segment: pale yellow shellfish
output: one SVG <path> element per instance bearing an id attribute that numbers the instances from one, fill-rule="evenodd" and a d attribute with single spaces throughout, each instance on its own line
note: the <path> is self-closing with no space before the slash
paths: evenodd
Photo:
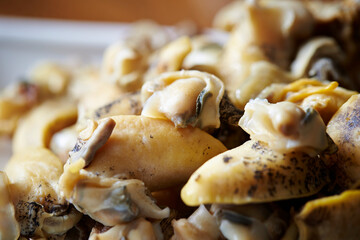
<path id="1" fill-rule="evenodd" d="M 289 102 L 274 104 L 269 104 L 261 100 L 255 100 L 246 106 L 244 115 L 240 120 L 240 125 L 250 134 L 251 140 L 236 148 L 229 150 L 214 157 L 199 168 L 190 178 L 188 182 L 181 191 L 181 197 L 186 204 L 193 206 L 208 203 L 224 203 L 241 204 L 253 202 L 265 202 L 309 196 L 318 192 L 328 181 L 327 167 L 318 154 L 327 148 L 328 144 L 326 139 L 325 126 L 317 112 L 311 111 L 306 113 L 294 104 Z M 316 138 L 312 135 L 315 130 Z"/>

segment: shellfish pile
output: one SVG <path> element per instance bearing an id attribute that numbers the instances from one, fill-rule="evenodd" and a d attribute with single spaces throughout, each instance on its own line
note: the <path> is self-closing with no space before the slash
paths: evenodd
<path id="1" fill-rule="evenodd" d="M 256 1 L 235 1 L 218 12 L 211 30 L 194 32 L 177 26 L 172 34 L 152 22 L 137 23 L 127 38 L 106 48 L 101 67 L 67 68 L 59 64 L 48 62 L 35 67 L 27 80 L 5 87 L 0 94 L 0 134 L 11 136 L 13 155 L 0 175 L 0 239 L 215 239 L 284 239 L 357 239 L 360 234 L 360 138 L 360 2 L 355 0 L 337 1 L 295 1 L 260 0 Z"/>

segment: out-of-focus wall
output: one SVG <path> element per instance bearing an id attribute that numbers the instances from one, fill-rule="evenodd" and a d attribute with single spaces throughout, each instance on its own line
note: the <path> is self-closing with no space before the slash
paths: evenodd
<path id="1" fill-rule="evenodd" d="M 78 20 L 103 21 L 130 22 L 146 18 L 151 19 L 161 24 L 170 25 L 174 24 L 182 20 L 193 20 L 199 27 L 209 27 L 216 12 L 227 3 L 231 2 L 231 0 L 30 0 L 0 0 L 0 14 L 5 15 L 10 15 L 30 17 L 65 19 Z"/>

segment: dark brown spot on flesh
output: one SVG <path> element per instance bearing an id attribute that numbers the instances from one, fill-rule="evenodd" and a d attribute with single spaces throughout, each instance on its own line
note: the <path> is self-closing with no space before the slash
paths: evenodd
<path id="1" fill-rule="evenodd" d="M 295 183 L 293 179 L 291 178 L 289 178 L 288 182 L 290 187 L 295 185 Z M 309 191 L 308 188 L 307 190 Z"/>
<path id="2" fill-rule="evenodd" d="M 284 170 L 291 170 L 291 166 L 279 165 L 280 168 Z"/>
<path id="3" fill-rule="evenodd" d="M 304 169 L 300 167 L 299 167 L 294 168 L 298 171 L 304 172 Z"/>
<path id="4" fill-rule="evenodd" d="M 199 180 L 201 176 L 200 174 L 198 175 L 197 176 L 195 179 L 196 182 L 199 181 Z"/>
<path id="5" fill-rule="evenodd" d="M 261 147 L 259 143 L 259 142 L 256 141 L 251 147 L 253 149 L 261 149 Z"/>
<path id="6" fill-rule="evenodd" d="M 229 156 L 225 155 L 223 158 L 224 163 L 228 163 L 232 158 L 233 157 Z"/>
<path id="7" fill-rule="evenodd" d="M 86 142 L 80 139 L 78 139 L 74 147 L 71 152 L 77 152 L 82 148 L 85 143 Z"/>
<path id="8" fill-rule="evenodd" d="M 204 155 L 208 155 L 209 154 L 208 150 L 212 149 L 211 148 L 209 145 L 208 147 L 204 149 L 202 154 Z"/>
<path id="9" fill-rule="evenodd" d="M 99 119 L 104 115 L 108 114 L 113 106 L 114 105 L 121 102 L 122 99 L 118 99 L 114 101 L 99 108 L 95 111 L 95 119 Z"/>
<path id="10" fill-rule="evenodd" d="M 19 223 L 20 227 L 20 231 L 22 236 L 31 237 L 33 236 L 36 230 L 40 225 L 39 221 L 39 217 L 43 210 L 43 207 L 39 204 L 35 202 L 25 202 L 21 201 L 17 204 L 16 209 L 17 209 L 16 213 L 16 217 Z"/>
<path id="11" fill-rule="evenodd" d="M 45 196 L 43 204 L 46 208 L 49 206 L 51 206 L 54 202 L 55 199 L 50 196 L 52 195 L 48 194 L 49 195 Z M 49 211 L 48 209 L 45 210 Z"/>
<path id="12" fill-rule="evenodd" d="M 132 113 L 135 115 L 139 114 L 141 112 L 141 108 L 142 108 L 139 103 L 140 102 L 135 101 L 137 100 L 130 99 L 130 106 L 132 110 Z"/>
<path id="13" fill-rule="evenodd" d="M 254 185 L 250 186 L 249 191 L 248 189 L 248 193 L 247 191 L 249 197 L 252 197 L 257 189 L 257 185 Z"/>
<path id="14" fill-rule="evenodd" d="M 136 175 L 134 171 L 129 171 L 129 174 L 130 178 L 135 178 Z"/>
<path id="15" fill-rule="evenodd" d="M 272 171 L 274 171 L 272 169 L 268 169 L 268 173 L 267 173 L 269 180 L 272 180 L 273 176 L 274 175 Z"/>
<path id="16" fill-rule="evenodd" d="M 258 170 L 256 170 L 254 174 L 254 178 L 257 180 L 263 179 L 263 172 Z"/>
<path id="17" fill-rule="evenodd" d="M 272 186 L 268 188 L 268 191 L 269 195 L 273 197 L 274 195 L 275 197 L 276 191 L 276 187 L 274 186 Z"/>
<path id="18" fill-rule="evenodd" d="M 351 103 L 349 107 L 345 109 L 333 119 L 332 118 L 331 122 L 335 122 L 335 125 L 336 129 L 342 129 L 341 132 L 343 133 L 341 139 L 344 143 L 350 143 L 354 141 L 353 136 L 354 130 L 360 128 L 360 98 L 357 98 L 355 102 Z M 333 135 L 329 131 L 330 136 Z"/>
<path id="19" fill-rule="evenodd" d="M 292 157 L 290 160 L 292 164 L 296 166 L 298 163 L 298 161 L 296 157 Z"/>
<path id="20" fill-rule="evenodd" d="M 315 158 L 317 159 L 309 159 L 307 162 L 307 168 L 309 169 L 306 175 L 304 184 L 307 188 L 312 186 L 314 188 L 318 188 L 325 184 L 328 181 L 329 177 L 329 173 L 324 162 L 319 158 Z"/>

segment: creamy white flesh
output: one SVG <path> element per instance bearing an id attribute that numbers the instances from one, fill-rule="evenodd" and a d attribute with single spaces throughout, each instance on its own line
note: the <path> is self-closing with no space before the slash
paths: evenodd
<path id="1" fill-rule="evenodd" d="M 251 139 L 265 142 L 274 150 L 282 152 L 290 152 L 296 149 L 302 151 L 311 155 L 315 155 L 323 150 L 328 146 L 326 132 L 326 127 L 320 116 L 315 110 L 307 113 L 301 108 L 295 104 L 290 102 L 281 102 L 274 104 L 267 103 L 267 100 L 256 99 L 250 101 L 245 107 L 245 111 L 244 116 L 240 119 L 239 124 L 246 132 L 250 134 Z"/>
<path id="2" fill-rule="evenodd" d="M 143 182 L 137 179 L 123 180 L 116 178 L 111 178 L 101 177 L 100 174 L 94 174 L 83 169 L 91 163 L 97 150 L 105 144 L 109 138 L 116 124 L 113 119 L 107 118 L 99 124 L 90 121 L 89 128 L 81 132 L 80 136 L 84 138 L 77 143 L 73 150 L 69 153 L 70 157 L 64 167 L 64 171 L 59 180 L 59 188 L 63 196 L 76 207 L 79 211 L 88 215 L 99 222 L 107 226 L 112 226 L 131 221 L 137 217 L 141 216 L 156 219 L 162 219 L 168 217 L 169 213 L 169 208 L 160 209 L 146 192 L 147 190 Z"/>
<path id="3" fill-rule="evenodd" d="M 230 38 L 225 47 L 219 65 L 219 71 L 221 78 L 224 82 L 230 98 L 236 106 L 242 109 L 250 98 L 248 96 L 256 93 L 250 91 L 260 87 L 264 88 L 272 83 L 272 81 L 281 82 L 289 82 L 293 78 L 286 72 L 281 70 L 286 69 L 289 64 L 294 47 L 296 38 L 309 36 L 313 26 L 313 19 L 303 3 L 299 1 L 279 1 L 271 0 L 269 1 L 246 1 L 241 6 L 241 10 L 237 13 L 242 15 L 242 19 L 236 26 L 232 32 Z M 258 81 L 262 71 L 255 71 L 252 66 L 256 63 L 264 60 L 268 65 L 265 69 L 275 74 L 274 78 L 264 74 L 265 81 Z M 264 67 L 263 64 L 256 67 Z M 248 84 L 253 85 L 250 89 Z M 282 76 L 281 78 L 275 77 Z"/>
<path id="4" fill-rule="evenodd" d="M 82 158 L 76 162 L 69 164 L 69 162 L 65 165 L 65 169 L 64 173 L 60 179 L 60 187 L 67 198 L 78 210 L 90 216 L 90 217 L 107 226 L 113 226 L 131 221 L 137 217 L 146 217 L 154 219 L 162 219 L 169 216 L 169 208 L 160 209 L 150 197 L 146 193 L 146 189 L 143 183 L 139 180 L 134 179 L 128 180 L 121 180 L 114 178 L 103 178 L 92 174 L 83 169 L 85 162 Z"/>
<path id="5" fill-rule="evenodd" d="M 132 46 L 129 42 L 119 42 L 109 46 L 105 51 L 101 74 L 103 79 L 112 83 L 117 83 L 121 87 L 129 87 L 130 84 L 134 85 L 133 88 L 138 88 L 135 86 L 140 86 L 141 83 L 136 81 L 140 81 L 141 76 L 143 67 L 142 58 L 143 56 L 136 50 L 136 46 Z"/>
<path id="6" fill-rule="evenodd" d="M 216 39 L 216 37 L 220 36 L 220 32 L 216 32 L 216 34 L 212 35 L 208 34 L 200 35 L 191 39 L 191 43 L 192 47 L 191 52 L 187 54 L 182 63 L 182 68 L 185 69 L 199 70 L 204 71 L 210 73 L 217 73 L 216 68 L 220 58 L 224 42 L 221 42 L 222 39 Z M 222 37 L 225 35 L 221 35 Z"/>
<path id="7" fill-rule="evenodd" d="M 188 69 L 195 68 L 198 66 L 204 66 L 215 67 L 218 62 L 219 57 L 221 52 L 221 48 L 219 47 L 217 48 L 213 48 L 208 50 L 206 49 L 204 50 L 202 49 L 190 52 L 184 60 L 183 65 L 184 67 Z"/>
<path id="8" fill-rule="evenodd" d="M 54 152 L 64 163 L 67 160 L 69 151 L 73 148 L 76 142 L 78 133 L 77 132 L 75 128 L 75 126 L 70 126 L 72 127 L 65 128 L 58 132 L 53 135 L 50 142 L 50 148 L 52 152 Z"/>
<path id="9" fill-rule="evenodd" d="M 219 105 L 224 93 L 224 86 L 220 79 L 208 73 L 193 70 L 191 71 L 184 71 L 164 73 L 152 81 L 145 83 L 142 88 L 142 99 L 145 104 L 141 115 L 148 117 L 164 119 L 168 119 L 174 122 L 177 127 L 185 127 L 189 125 L 196 126 L 201 128 L 212 127 L 218 128 L 220 125 Z"/>
<path id="10" fill-rule="evenodd" d="M 219 231 L 218 231 L 215 217 L 211 215 L 209 211 L 206 209 L 204 205 L 200 205 L 198 209 L 188 218 L 188 221 L 192 224 L 197 228 L 201 230 L 205 233 L 206 233 L 215 238 L 219 236 Z"/>
<path id="11" fill-rule="evenodd" d="M 181 118 L 186 113 L 190 116 L 195 114 L 195 107 L 196 100 L 198 96 L 202 89 L 206 86 L 204 82 L 200 79 L 196 78 L 191 78 L 187 79 L 180 79 L 174 82 L 160 91 L 155 92 L 149 99 L 146 103 L 142 114 L 149 117 L 153 117 L 167 119 L 173 120 L 175 124 L 179 121 L 177 118 Z"/>
<path id="12" fill-rule="evenodd" d="M 117 239 L 121 239 L 136 240 L 140 239 L 145 240 L 153 240 L 160 239 L 156 237 L 156 235 L 152 223 L 148 221 L 143 218 L 139 218 L 129 223 L 117 225 L 113 227 L 106 231 L 96 230 L 98 229 L 93 229 L 90 235 L 89 240 L 100 240 Z M 161 237 L 163 236 L 158 236 Z"/>
<path id="13" fill-rule="evenodd" d="M 317 37 L 319 38 L 314 38 L 305 43 L 299 50 L 295 59 L 291 65 L 291 72 L 294 76 L 299 77 L 305 76 L 310 69 L 310 67 L 315 60 L 321 58 L 321 57 L 336 56 L 340 58 L 342 53 L 340 48 L 337 44 L 335 40 L 329 37 Z"/>
<path id="14" fill-rule="evenodd" d="M 0 227 L 0 239 L 16 239 L 19 237 L 20 233 L 19 225 L 15 218 L 15 213 L 14 206 L 11 200 L 9 189 L 9 181 L 6 174 L 5 173 L 0 171 Z"/>
<path id="15" fill-rule="evenodd" d="M 112 226 L 131 221 L 139 216 L 160 220 L 169 216 L 169 208 L 160 209 L 150 197 L 146 193 L 146 189 L 143 183 L 139 180 L 134 179 L 130 180 L 122 180 L 106 178 L 101 179 L 101 178 L 93 176 L 93 179 L 82 180 L 78 182 L 73 191 L 70 200 L 79 210 L 96 220 L 107 226 Z M 82 171 L 82 175 L 86 173 L 86 171 Z"/>
<path id="16" fill-rule="evenodd" d="M 174 229 L 174 237 L 176 240 L 195 239 L 208 239 L 206 240 L 218 239 L 220 235 L 220 231 L 216 221 L 216 218 L 206 209 L 204 205 L 200 205 L 198 209 L 187 219 L 181 219 L 172 222 Z"/>
<path id="17" fill-rule="evenodd" d="M 16 207 L 16 218 L 19 223 L 21 235 L 28 237 L 43 237 L 49 234 L 59 235 L 63 234 L 73 227 L 80 219 L 82 215 L 73 209 L 67 212 L 63 212 L 61 208 L 67 209 L 67 202 L 58 194 L 58 181 L 63 169 L 63 165 L 60 159 L 55 156 L 50 150 L 43 148 L 30 148 L 13 155 L 5 169 L 6 173 L 9 177 L 10 183 L 11 197 L 13 202 Z"/>
<path id="18" fill-rule="evenodd" d="M 266 228 L 264 226 L 261 222 L 254 220 L 250 226 L 242 225 L 243 224 L 234 223 L 228 220 L 224 219 L 222 219 L 220 223 L 220 227 L 221 233 L 227 238 L 225 239 L 234 240 L 265 240 L 269 239 Z"/>
<path id="19" fill-rule="evenodd" d="M 59 196 L 57 191 L 58 185 L 58 180 L 62 172 L 62 162 L 50 150 L 43 148 L 30 148 L 18 153 L 14 154 L 6 166 L 5 171 L 8 176 L 11 183 L 12 198 L 15 204 L 21 201 L 30 202 L 37 202 L 35 203 L 45 204 L 46 197 L 51 197 L 52 203 L 62 205 L 66 204 L 65 199 Z"/>

